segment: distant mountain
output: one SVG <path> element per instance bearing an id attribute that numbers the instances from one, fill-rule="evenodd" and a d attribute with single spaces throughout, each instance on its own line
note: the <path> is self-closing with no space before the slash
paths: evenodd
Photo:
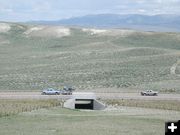
<path id="1" fill-rule="evenodd" d="M 180 32 L 180 16 L 176 15 L 157 15 L 151 16 L 134 14 L 132 15 L 128 15 L 110 14 L 101 14 L 97 15 L 89 15 L 80 17 L 76 17 L 68 19 L 61 20 L 55 21 L 32 21 L 31 23 L 45 24 L 50 25 L 61 25 L 76 26 L 87 27 L 106 28 L 120 28 L 135 29 L 151 31 L 176 31 Z"/>

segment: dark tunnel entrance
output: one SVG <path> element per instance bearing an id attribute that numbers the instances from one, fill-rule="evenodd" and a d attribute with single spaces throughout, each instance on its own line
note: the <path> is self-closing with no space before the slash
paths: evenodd
<path id="1" fill-rule="evenodd" d="M 75 109 L 88 109 L 93 110 L 94 106 L 93 108 L 93 100 L 83 99 L 76 99 L 75 104 Z"/>

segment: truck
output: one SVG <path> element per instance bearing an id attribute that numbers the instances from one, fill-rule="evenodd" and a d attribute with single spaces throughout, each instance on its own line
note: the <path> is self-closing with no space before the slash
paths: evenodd
<path id="1" fill-rule="evenodd" d="M 158 92 L 151 90 L 145 90 L 147 91 L 142 91 L 141 94 L 143 96 L 157 96 L 158 94 Z"/>

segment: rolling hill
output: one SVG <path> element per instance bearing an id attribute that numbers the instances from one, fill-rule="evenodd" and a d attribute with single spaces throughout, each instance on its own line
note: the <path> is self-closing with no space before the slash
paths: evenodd
<path id="1" fill-rule="evenodd" d="M 79 28 L 58 26 L 34 25 L 15 23 L 0 23 L 0 90 L 37 90 L 49 87 L 59 88 L 61 86 L 66 84 L 73 85 L 79 89 L 115 88 L 122 89 L 129 89 L 133 91 L 144 89 L 153 89 L 164 92 L 180 92 L 180 82 L 179 65 L 175 68 L 175 74 L 172 75 L 173 65 L 178 62 L 180 54 L 180 33 L 174 33 L 148 32 L 142 32 L 133 30 L 117 29 L 101 29 Z"/>

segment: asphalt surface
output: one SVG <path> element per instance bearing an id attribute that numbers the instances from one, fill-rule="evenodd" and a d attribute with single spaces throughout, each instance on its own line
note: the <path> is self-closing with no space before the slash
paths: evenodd
<path id="1" fill-rule="evenodd" d="M 161 93 L 157 96 L 141 96 L 140 93 L 95 93 L 97 98 L 104 99 L 134 99 L 151 100 L 179 100 L 180 102 L 180 94 L 161 94 Z M 65 99 L 65 100 L 70 98 L 73 96 L 71 95 L 41 95 L 41 92 L 0 92 L 0 99 Z"/>

